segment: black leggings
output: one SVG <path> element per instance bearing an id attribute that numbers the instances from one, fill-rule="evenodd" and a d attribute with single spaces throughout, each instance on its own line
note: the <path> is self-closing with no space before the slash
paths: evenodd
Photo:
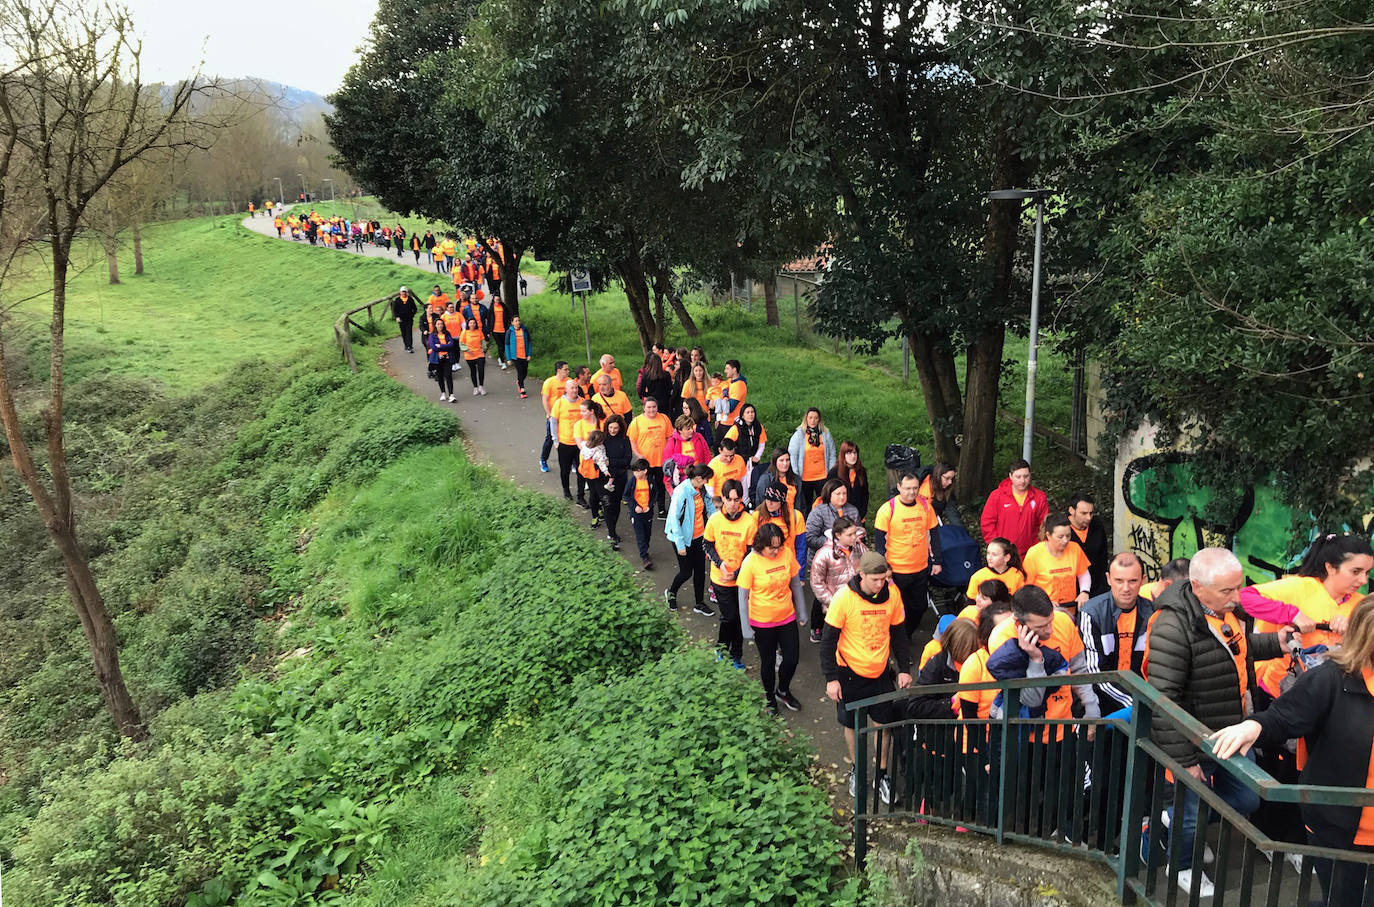
<path id="1" fill-rule="evenodd" d="M 799 501 L 803 513 L 805 514 L 810 512 L 812 505 L 819 496 L 825 483 L 825 479 L 814 481 L 802 481 L 800 490 Z"/>
<path id="2" fill-rule="evenodd" d="M 440 359 L 434 366 L 436 380 L 441 389 L 441 393 L 453 394 L 453 385 L 452 370 L 450 361 L 445 359 Z"/>
<path id="3" fill-rule="evenodd" d="M 472 383 L 474 387 L 479 387 L 484 385 L 485 366 L 485 357 L 481 357 L 474 359 L 468 359 L 467 363 Z"/>
<path id="4" fill-rule="evenodd" d="M 517 386 L 523 391 L 528 372 L 528 359 L 514 359 L 516 372 Z"/>
<path id="5" fill-rule="evenodd" d="M 671 583 L 668 592 L 675 599 L 679 589 L 689 578 L 692 580 L 695 597 L 695 604 L 700 605 L 704 603 L 706 561 L 702 538 L 695 537 L 686 549 L 686 554 L 677 554 L 677 549 L 673 549 L 678 561 L 678 572 Z"/>
<path id="6" fill-rule="evenodd" d="M 624 473 L 612 474 L 611 478 L 614 482 L 614 491 L 604 492 L 604 510 L 603 515 L 609 537 L 618 539 L 617 525 L 622 505 L 622 495 L 626 481 L 633 481 L 633 477 Z"/>
<path id="7" fill-rule="evenodd" d="M 755 642 L 760 658 L 760 677 L 766 698 L 770 705 L 776 703 L 775 694 L 777 690 L 790 691 L 790 682 L 794 675 L 799 661 L 799 637 L 797 621 L 792 620 L 785 624 L 773 627 L 754 627 Z M 781 668 L 775 668 L 775 655 L 779 650 L 782 654 Z"/>

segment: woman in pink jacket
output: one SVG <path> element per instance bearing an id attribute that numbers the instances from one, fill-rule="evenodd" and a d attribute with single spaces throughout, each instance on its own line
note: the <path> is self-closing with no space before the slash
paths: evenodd
<path id="1" fill-rule="evenodd" d="M 836 519 L 830 530 L 830 539 L 813 554 L 810 566 L 809 581 L 814 598 L 810 616 L 811 642 L 820 643 L 822 636 L 822 621 L 834 596 L 857 572 L 860 558 L 867 550 L 860 540 L 861 526 L 847 517 L 840 516 Z"/>
<path id="2" fill-rule="evenodd" d="M 709 444 L 701 433 L 692 417 L 684 414 L 679 416 L 674 422 L 675 432 L 667 439 L 663 453 L 665 464 L 670 459 L 675 460 L 682 471 L 694 464 L 706 465 L 710 462 L 712 455 Z"/>

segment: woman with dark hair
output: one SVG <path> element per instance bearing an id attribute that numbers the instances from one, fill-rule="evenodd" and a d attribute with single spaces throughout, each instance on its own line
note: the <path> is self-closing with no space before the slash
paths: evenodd
<path id="1" fill-rule="evenodd" d="M 861 461 L 859 447 L 855 441 L 846 440 L 840 443 L 837 461 L 827 478 L 841 480 L 849 490 L 849 501 L 860 514 L 861 519 L 866 519 L 870 498 L 870 492 L 867 471 Z"/>
<path id="2" fill-rule="evenodd" d="M 621 491 L 632 478 L 629 473 L 634 454 L 627 435 L 624 417 L 618 414 L 611 414 L 606 417 L 603 427 L 604 445 L 610 480 L 607 485 L 618 490 L 607 495 L 604 514 L 608 538 L 613 550 L 619 551 L 621 542 L 617 529 L 623 496 Z"/>
<path id="3" fill-rule="evenodd" d="M 670 407 L 672 383 L 670 375 L 664 368 L 662 360 L 657 353 L 651 351 L 645 358 L 643 367 L 639 371 L 636 382 L 636 391 L 641 403 L 651 397 L 657 401 L 660 412 L 667 414 L 672 412 Z"/>
<path id="4" fill-rule="evenodd" d="M 801 479 L 801 504 L 803 512 L 809 512 L 816 497 L 821 490 L 836 461 L 836 451 L 833 438 L 825 427 L 818 408 L 812 407 L 807 410 L 802 422 L 793 433 L 789 446 L 793 468 L 799 470 Z"/>
<path id="5" fill-rule="evenodd" d="M 753 499 L 756 510 L 762 501 L 769 487 L 778 486 L 784 489 L 789 510 L 796 510 L 801 481 L 792 468 L 792 459 L 790 453 L 782 448 L 775 448 L 770 457 L 768 465 L 758 477 L 753 490 Z"/>
<path id="6" fill-rule="evenodd" d="M 1295 574 L 1241 590 L 1241 604 L 1247 614 L 1256 620 L 1255 633 L 1275 632 L 1279 626 L 1292 623 L 1303 635 L 1303 647 L 1323 645 L 1334 648 L 1340 645 L 1351 612 L 1360 597 L 1359 591 L 1367 582 L 1374 558 L 1369 541 L 1356 535 L 1326 534 L 1313 542 Z M 1258 684 L 1270 697 L 1279 696 L 1279 685 L 1288 671 L 1292 656 L 1258 662 L 1254 666 Z"/>
<path id="7" fill-rule="evenodd" d="M 946 462 L 937 462 L 929 475 L 923 480 L 919 493 L 928 500 L 936 514 L 944 525 L 963 526 L 962 519 L 952 488 L 957 477 L 957 470 Z"/>
<path id="8" fill-rule="evenodd" d="M 1363 788 L 1374 787 L 1374 595 L 1366 595 L 1342 615 L 1343 644 L 1325 662 L 1305 672 L 1263 712 L 1211 734 L 1213 759 L 1225 759 L 1254 745 L 1282 747 L 1289 738 L 1302 737 L 1308 757 L 1299 777 L 1303 785 Z M 1374 807 L 1302 804 L 1302 817 L 1310 845 L 1374 853 Z M 1374 892 L 1364 893 L 1367 865 L 1316 858 L 1313 866 L 1326 894 L 1325 904 L 1352 907 L 1369 904 Z M 1355 558 L 1369 558 L 1367 553 L 1348 552 L 1350 556 L 1337 563 L 1337 568 Z M 1334 549 L 1320 557 L 1336 557 Z"/>
<path id="9" fill-rule="evenodd" d="M 807 547 L 812 556 L 824 546 L 830 537 L 832 526 L 838 518 L 844 517 L 857 524 L 861 522 L 857 509 L 848 502 L 848 486 L 838 479 L 831 479 L 824 484 L 819 498 L 806 519 Z"/>
<path id="10" fill-rule="evenodd" d="M 1081 547 L 1069 544 L 1073 533 L 1067 514 L 1057 512 L 1044 520 L 1044 540 L 1033 545 L 1024 557 L 1025 585 L 1040 587 L 1055 605 L 1077 621 L 1078 609 L 1088 600 L 1091 580 L 1088 560 Z"/>
<path id="11" fill-rule="evenodd" d="M 683 397 L 682 402 L 682 415 L 692 419 L 696 427 L 696 431 L 704 437 L 710 450 L 714 454 L 718 450 L 709 416 L 706 410 L 692 397 Z"/>
<path id="12" fill-rule="evenodd" d="M 666 470 L 669 460 L 675 461 L 678 471 L 678 475 L 682 475 L 693 464 L 706 464 L 710 462 L 711 456 L 710 448 L 690 415 L 680 415 L 674 422 L 674 432 L 668 437 L 663 450 L 663 458 Z"/>
<path id="13" fill-rule="evenodd" d="M 436 379 L 441 389 L 439 402 L 450 402 L 454 401 L 452 370 L 452 360 L 456 348 L 456 344 L 443 320 L 435 318 L 432 329 L 427 335 L 428 361 L 431 372 Z"/>
<path id="14" fill-rule="evenodd" d="M 759 527 L 769 523 L 778 526 L 793 549 L 795 558 L 799 564 L 805 563 L 808 557 L 804 519 L 788 502 L 786 487 L 780 483 L 772 486 L 764 492 L 759 508 L 754 512 Z"/>
<path id="15" fill-rule="evenodd" d="M 758 473 L 762 471 L 761 461 L 766 454 L 767 434 L 758 418 L 755 405 L 747 402 L 741 406 L 739 416 L 731 427 L 725 432 L 725 437 L 735 441 L 737 453 L 745 459 L 748 464 L 748 469 L 743 480 L 746 500 L 752 500 L 752 489 Z"/>
<path id="16" fill-rule="evenodd" d="M 800 568 L 780 528 L 770 522 L 759 527 L 755 535 L 752 552 L 743 560 L 737 580 L 745 638 L 754 638 L 760 661 L 760 677 L 770 712 L 777 715 L 779 700 L 792 711 L 800 711 L 800 702 L 790 691 L 790 682 L 795 673 L 799 659 L 798 613 L 801 607 Z M 781 665 L 775 658 L 781 652 Z"/>

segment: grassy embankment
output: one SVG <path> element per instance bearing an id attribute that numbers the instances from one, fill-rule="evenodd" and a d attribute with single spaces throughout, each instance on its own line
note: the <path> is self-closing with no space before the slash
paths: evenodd
<path id="1" fill-rule="evenodd" d="M 72 298 L 73 450 L 86 538 L 120 631 L 127 677 L 151 724 L 152 740 L 133 747 L 110 740 L 54 558 L 11 476 L 4 482 L 0 524 L 5 549 L 32 553 L 5 566 L 3 671 L 6 783 L 0 798 L 0 853 L 10 897 L 31 904 L 272 904 L 341 898 L 361 903 L 648 903 L 676 898 L 704 903 L 830 903 L 849 899 L 823 794 L 807 782 L 805 757 L 762 712 L 751 685 L 694 649 L 634 584 L 626 565 L 572 526 L 562 508 L 468 463 L 455 442 L 456 418 L 402 390 L 377 370 L 366 337 L 358 376 L 338 366 L 327 332 L 338 309 L 394 287 L 404 269 L 249 235 L 220 218 L 149 231 L 149 276 L 111 289 L 94 270 L 76 281 Z"/>

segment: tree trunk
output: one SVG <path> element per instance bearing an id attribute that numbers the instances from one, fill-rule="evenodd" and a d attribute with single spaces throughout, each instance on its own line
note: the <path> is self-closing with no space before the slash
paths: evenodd
<path id="1" fill-rule="evenodd" d="M 624 288 L 633 319 L 641 342 L 643 354 L 648 355 L 653 345 L 661 340 L 661 336 L 654 321 L 651 305 L 647 281 L 636 256 L 615 263 L 614 268 Z"/>
<path id="2" fill-rule="evenodd" d="M 139 219 L 135 218 L 132 223 L 131 227 L 135 265 L 135 275 L 144 275 L 144 270 L 141 237 L 141 231 Z"/>
<path id="3" fill-rule="evenodd" d="M 525 250 L 513 248 L 503 241 L 502 248 L 505 260 L 501 262 L 502 277 L 501 291 L 507 314 L 506 323 L 520 314 L 520 302 L 519 283 L 521 276 L 519 266 Z"/>
<path id="4" fill-rule="evenodd" d="M 908 332 L 908 340 L 921 384 L 934 441 L 934 455 L 937 460 L 952 464 L 959 463 L 959 448 L 958 439 L 962 426 L 962 403 L 952 349 L 944 340 L 921 332 Z"/>
<path id="5" fill-rule="evenodd" d="M 966 373 L 963 426 L 964 434 L 958 465 L 958 493 L 964 501 L 982 500 L 995 486 L 996 469 L 993 461 L 997 422 L 998 380 L 1000 376 L 1005 334 L 1005 327 L 1000 324 L 989 328 L 975 338 L 966 353 Z"/>
<path id="6" fill-rule="evenodd" d="M 665 297 L 665 293 L 661 284 L 656 281 L 653 288 L 653 320 L 655 332 L 655 341 L 661 344 L 666 343 L 667 331 Z"/>
<path id="7" fill-rule="evenodd" d="M 53 340 L 50 365 L 52 380 L 49 405 L 43 414 L 49 453 L 49 472 L 54 483 L 51 493 L 43 484 L 41 474 L 21 430 L 2 339 L 0 343 L 0 418 L 16 471 L 28 489 L 53 542 L 63 557 L 68 590 L 90 649 L 102 698 L 121 735 L 140 740 L 147 736 L 138 711 L 124 683 L 119 664 L 115 632 L 87 560 L 77 538 L 61 421 L 62 408 L 63 330 L 66 268 L 64 256 L 55 250 Z"/>
<path id="8" fill-rule="evenodd" d="M 770 274 L 763 282 L 766 318 L 766 324 L 770 326 L 780 326 L 780 321 L 778 307 L 776 276 Z"/>
<path id="9" fill-rule="evenodd" d="M 662 310 L 662 303 L 665 298 L 674 312 L 687 335 L 692 338 L 700 337 L 700 332 L 681 298 L 672 284 L 670 271 L 661 268 L 655 282 L 655 291 L 657 311 L 660 319 L 665 317 Z"/>

